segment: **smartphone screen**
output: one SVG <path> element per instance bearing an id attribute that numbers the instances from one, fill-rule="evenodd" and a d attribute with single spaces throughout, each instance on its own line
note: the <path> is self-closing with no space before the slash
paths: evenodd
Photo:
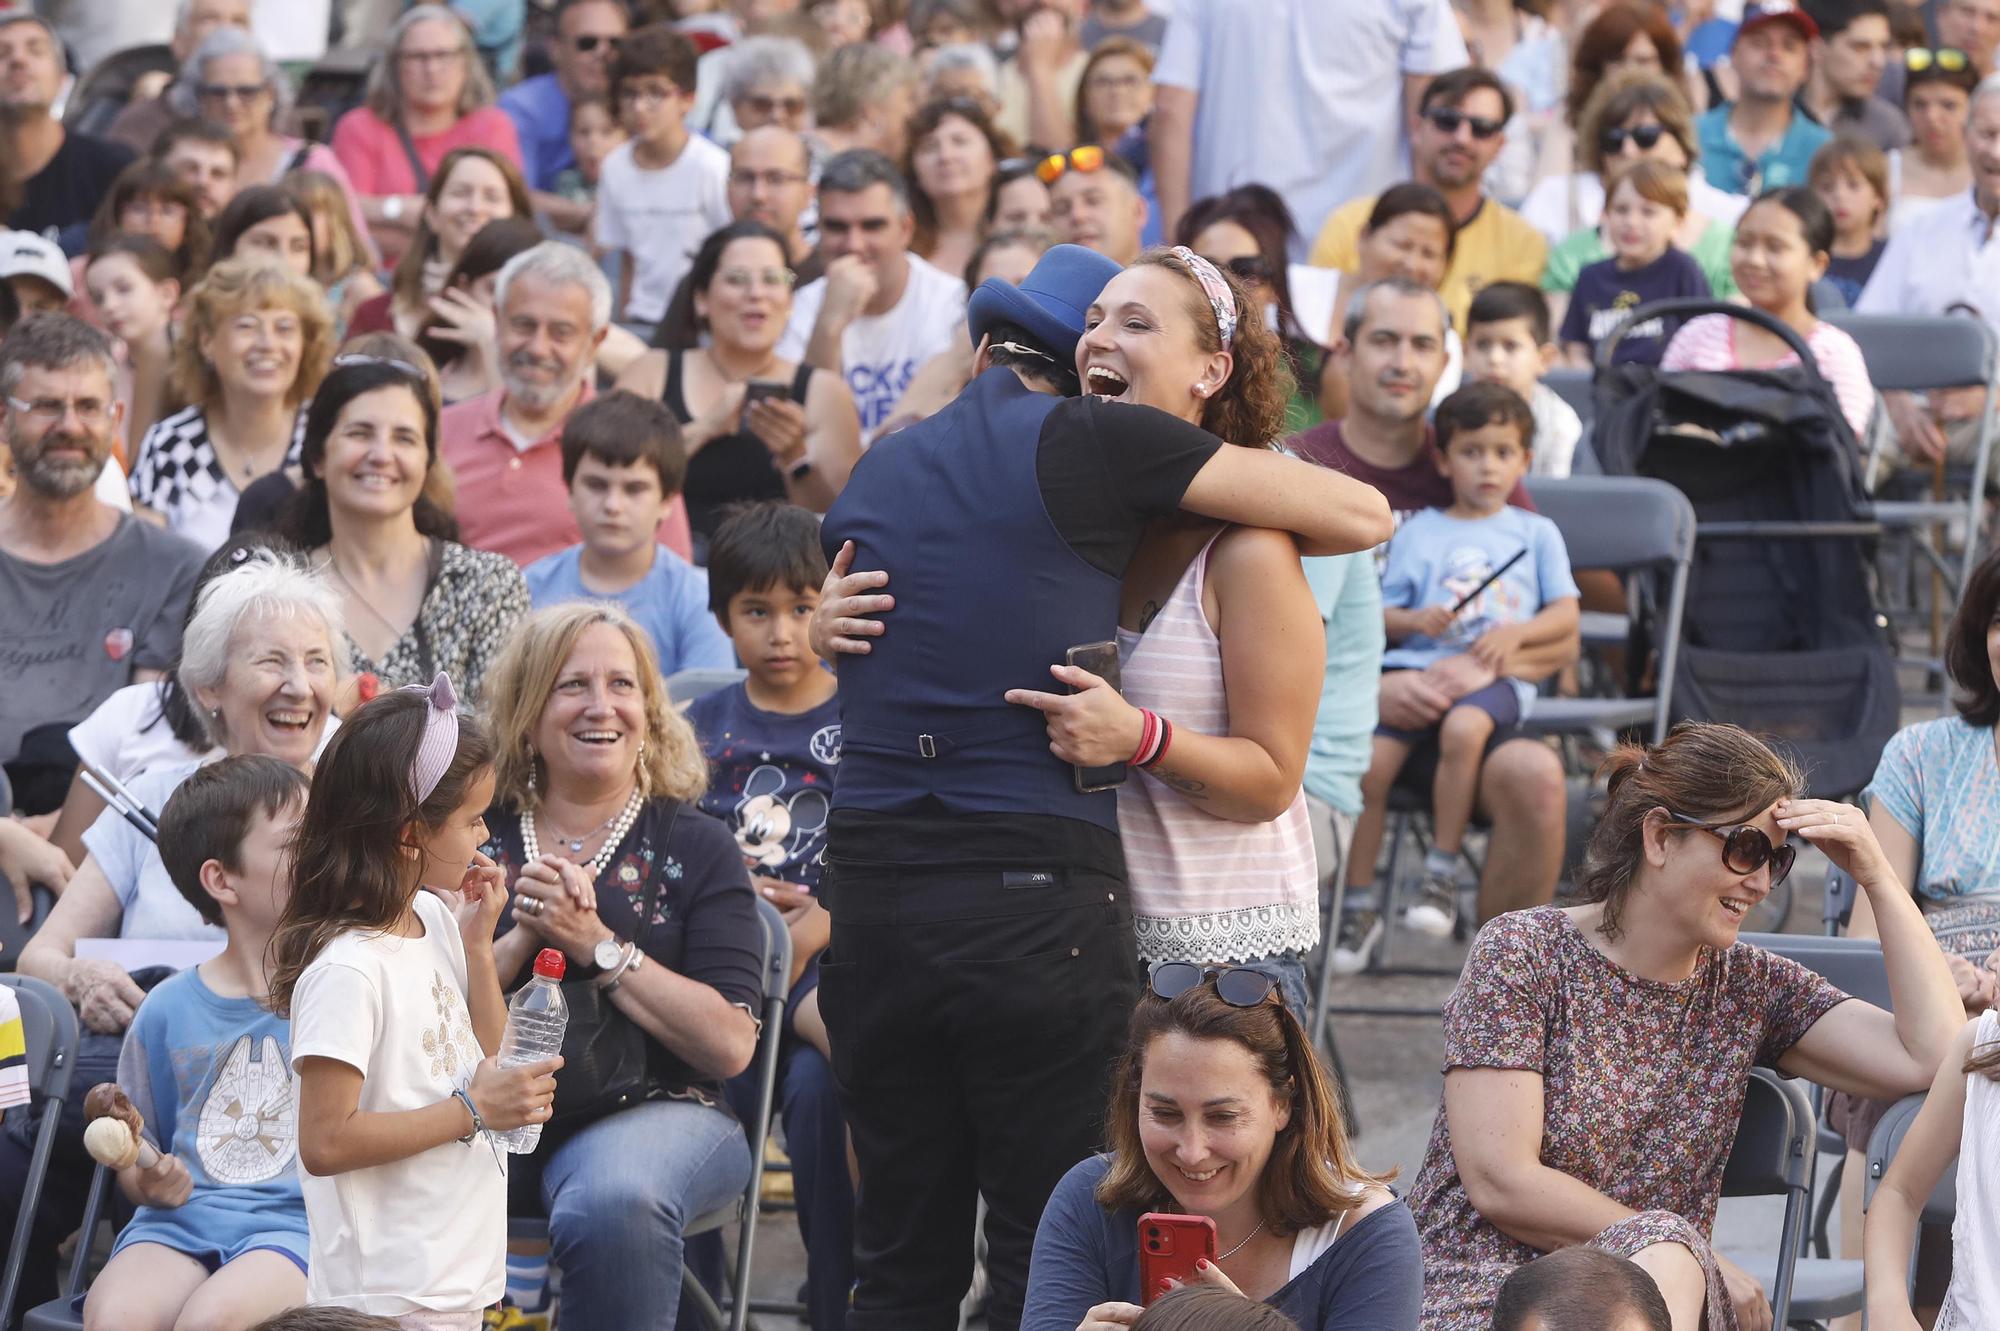
<path id="1" fill-rule="evenodd" d="M 769 399 L 782 400 L 789 397 L 789 385 L 784 383 L 754 380 L 746 383 L 743 404 L 743 415 L 739 423 L 739 428 L 747 428 L 747 415 L 750 408 L 756 402 Z"/>
<path id="2" fill-rule="evenodd" d="M 1115 640 L 1069 647 L 1066 656 L 1067 664 L 1087 671 L 1103 679 L 1114 689 L 1120 689 L 1122 681 L 1119 652 Z M 1074 767 L 1076 789 L 1083 794 L 1118 788 L 1127 780 L 1128 764 L 1119 763 L 1100 767 Z"/>

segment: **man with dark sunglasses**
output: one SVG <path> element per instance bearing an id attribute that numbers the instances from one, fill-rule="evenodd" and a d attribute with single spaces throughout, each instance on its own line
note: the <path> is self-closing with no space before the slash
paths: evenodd
<path id="1" fill-rule="evenodd" d="M 1411 129 L 1412 178 L 1439 191 L 1449 203 L 1459 228 L 1441 291 L 1454 322 L 1461 328 L 1477 289 L 1492 281 L 1538 282 L 1547 256 L 1547 239 L 1514 210 L 1487 196 L 1481 182 L 1506 143 L 1505 128 L 1514 111 L 1513 95 L 1492 71 L 1470 66 L 1439 75 L 1425 91 Z M 1312 247 L 1309 263 L 1352 273 L 1358 265 L 1357 240 L 1375 205 L 1377 196 L 1367 195 L 1348 202 L 1329 218 Z"/>
<path id="2" fill-rule="evenodd" d="M 608 96 L 610 63 L 629 27 L 626 8 L 616 0 L 563 0 L 556 17 L 556 36 L 551 46 L 552 72 L 521 81 L 501 96 L 498 103 L 515 123 L 521 149 L 523 174 L 532 192 L 537 211 L 549 213 L 561 225 L 570 212 L 587 218 L 589 208 L 554 196 L 558 175 L 576 165 L 568 134 L 572 105 L 579 100 Z"/>

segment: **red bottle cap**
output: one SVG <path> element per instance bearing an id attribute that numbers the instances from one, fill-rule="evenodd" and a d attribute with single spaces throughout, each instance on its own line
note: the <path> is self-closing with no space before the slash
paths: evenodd
<path id="1" fill-rule="evenodd" d="M 535 975 L 560 981 L 564 976 L 566 969 L 566 957 L 559 949 L 543 949 L 538 953 L 533 969 Z"/>

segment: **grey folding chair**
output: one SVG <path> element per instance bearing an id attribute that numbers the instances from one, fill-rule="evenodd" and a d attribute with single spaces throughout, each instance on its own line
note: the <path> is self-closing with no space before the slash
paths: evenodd
<path id="1" fill-rule="evenodd" d="M 1630 615 L 1637 617 L 1644 592 L 1637 574 L 1652 573 L 1658 578 L 1659 654 L 1653 695 L 1627 698 L 1540 698 L 1524 725 L 1529 731 L 1552 735 L 1579 734 L 1595 729 L 1649 724 L 1653 743 L 1666 737 L 1696 523 L 1693 508 L 1683 492 L 1664 481 L 1641 477 L 1574 477 L 1528 479 L 1528 491 L 1538 510 L 1561 530 L 1572 568 L 1613 571 L 1627 578 Z M 1627 637 L 1625 623 L 1598 632 L 1622 645 Z"/>
<path id="2" fill-rule="evenodd" d="M 73 1069 L 79 1041 L 79 1026 L 74 1009 L 57 989 L 43 981 L 14 974 L 0 975 L 0 982 L 13 990 L 21 1012 L 30 1089 L 39 1117 L 28 1170 L 15 1218 L 15 1227 L 0 1285 L 0 1327 L 10 1326 L 34 1224 L 54 1147 L 62 1110 L 70 1094 Z"/>
<path id="3" fill-rule="evenodd" d="M 689 1221 L 683 1231 L 684 1239 L 737 1225 L 737 1250 L 727 1289 L 720 1299 L 683 1266 L 683 1289 L 710 1331 L 745 1331 L 751 1309 L 750 1290 L 755 1232 L 764 1170 L 764 1145 L 772 1119 L 792 958 L 791 936 L 777 908 L 759 896 L 757 903 L 764 944 L 764 991 L 759 1013 L 760 1031 L 752 1066 L 756 1071 L 756 1099 L 752 1122 L 744 1126 L 750 1146 L 751 1169 L 745 1190 L 724 1207 Z M 546 1240 L 548 1233 L 546 1217 L 511 1216 L 508 1227 L 510 1239 Z"/>
<path id="4" fill-rule="evenodd" d="M 674 673 L 665 680 L 669 702 L 676 706 L 681 706 L 709 693 L 728 687 L 747 678 L 747 671 L 739 668 L 729 669 L 706 667 L 691 667 Z"/>
<path id="5" fill-rule="evenodd" d="M 1802 1256 L 1810 1214 L 1811 1188 L 1818 1156 L 1813 1110 L 1802 1085 L 1765 1068 L 1755 1068 L 1748 1086 L 1738 1131 L 1724 1174 L 1722 1196 L 1782 1195 L 1786 1201 L 1776 1254 L 1726 1254 L 1745 1270 L 1760 1277 L 1769 1296 L 1776 1328 L 1801 1322 L 1822 1322 L 1860 1310 L 1865 1300 L 1860 1262 L 1816 1260 Z"/>
<path id="6" fill-rule="evenodd" d="M 1796 961 L 1828 980 L 1845 993 L 1887 1010 L 1892 1008 L 1886 969 L 1879 940 L 1805 934 L 1741 933 L 1739 940 Z"/>
<path id="7" fill-rule="evenodd" d="M 80 1298 L 86 1291 L 88 1272 L 93 1245 L 92 1240 L 105 1214 L 114 1177 L 112 1170 L 100 1165 L 94 1171 L 75 1252 L 62 1294 L 58 1298 L 26 1311 L 22 1321 L 22 1331 L 80 1331 L 83 1325 Z"/>
<path id="8" fill-rule="evenodd" d="M 1917 1093 L 1896 1102 L 1878 1123 L 1870 1138 L 1866 1154 L 1867 1170 L 1865 1201 L 1870 1204 L 1894 1157 L 1900 1149 L 1927 1097 Z M 1956 1164 L 1943 1172 L 1932 1193 L 1925 1201 L 1919 1213 L 1920 1227 L 1951 1228 L 1956 1214 Z M 1914 1243 L 1909 1272 L 1910 1289 L 1914 1292 L 1916 1256 Z"/>

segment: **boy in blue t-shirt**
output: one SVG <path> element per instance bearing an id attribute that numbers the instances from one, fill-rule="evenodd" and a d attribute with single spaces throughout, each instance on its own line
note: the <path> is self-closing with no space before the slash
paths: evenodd
<path id="1" fill-rule="evenodd" d="M 576 409 L 565 422 L 561 438 L 562 469 L 571 509 L 583 538 L 579 544 L 543 557 L 523 570 L 534 609 L 585 598 L 618 602 L 653 640 L 663 676 L 694 667 L 730 669 L 735 663 L 728 639 L 709 614 L 707 579 L 701 570 L 654 540 L 660 519 L 680 488 L 687 468 L 678 424 L 662 403 L 615 389 Z"/>
<path id="2" fill-rule="evenodd" d="M 1419 898 L 1404 914 L 1404 924 L 1422 933 L 1448 937 L 1457 923 L 1460 851 L 1485 753 L 1527 715 L 1536 693 L 1531 684 L 1497 675 L 1497 667 L 1519 643 L 1576 628 L 1580 600 L 1561 534 L 1548 518 L 1508 505 L 1508 498 L 1531 466 L 1534 423 L 1528 404 L 1506 386 L 1482 381 L 1462 388 L 1439 405 L 1434 419 L 1442 469 L 1453 485 L 1451 506 L 1421 510 L 1404 523 L 1388 544 L 1382 583 L 1385 632 L 1384 671 L 1416 669 L 1457 700 L 1438 725 L 1420 733 L 1377 727 L 1353 845 L 1357 864 L 1373 864 L 1381 839 L 1390 789 L 1412 752 L 1434 741 L 1438 757 L 1432 793 L 1434 837 Z"/>
<path id="3" fill-rule="evenodd" d="M 835 1100 L 827 1038 L 818 1003 L 818 956 L 829 940 L 830 916 L 816 898 L 842 733 L 835 679 L 808 645 L 808 631 L 827 571 L 816 516 L 796 506 L 761 502 L 732 508 L 715 530 L 709 548 L 709 604 L 749 675 L 743 682 L 696 699 L 686 711 L 712 765 L 710 785 L 699 806 L 731 827 L 757 890 L 783 912 L 793 940 L 792 977 L 780 1106 L 792 1168 L 801 1235 L 807 1247 L 809 1321 L 815 1331 L 836 1331 L 843 1325 L 853 1278 L 853 1193 L 847 1167 L 845 1125 Z"/>
<path id="4" fill-rule="evenodd" d="M 198 769 L 178 787 L 161 812 L 157 845 L 173 884 L 204 919 L 228 932 L 221 954 L 158 984 L 136 1012 L 122 1049 L 117 1081 L 144 1120 L 144 1139 L 161 1153 L 151 1169 L 134 1165 L 118 1172 L 118 1184 L 138 1208 L 86 1298 L 85 1321 L 98 1327 L 248 1326 L 305 1300 L 308 1226 L 300 1188 L 295 1089 L 290 1067 L 289 1023 L 262 1005 L 268 989 L 267 948 L 289 893 L 288 848 L 307 800 L 307 780 L 297 769 L 269 756 L 235 756 Z"/>

